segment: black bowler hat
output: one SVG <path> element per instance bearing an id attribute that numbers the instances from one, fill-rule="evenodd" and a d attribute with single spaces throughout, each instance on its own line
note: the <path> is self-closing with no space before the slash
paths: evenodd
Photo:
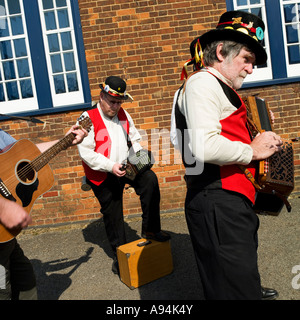
<path id="1" fill-rule="evenodd" d="M 108 76 L 110 77 L 106 78 L 105 83 L 99 85 L 102 91 L 107 94 L 117 99 L 123 100 L 127 100 L 129 97 L 132 101 L 133 99 L 130 94 L 126 93 L 126 82 L 122 79 L 120 77 L 114 76 Z"/>
<path id="2" fill-rule="evenodd" d="M 256 64 L 261 65 L 265 63 L 267 59 L 267 55 L 265 50 L 262 45 L 262 41 L 264 37 L 265 24 L 257 15 L 242 11 L 228 11 L 222 15 L 216 28 L 203 34 L 203 35 L 194 39 L 190 45 L 190 50 L 193 59 L 197 50 L 197 44 L 199 41 L 203 51 L 203 49 L 210 43 L 221 40 L 229 40 L 244 44 L 256 55 Z"/>

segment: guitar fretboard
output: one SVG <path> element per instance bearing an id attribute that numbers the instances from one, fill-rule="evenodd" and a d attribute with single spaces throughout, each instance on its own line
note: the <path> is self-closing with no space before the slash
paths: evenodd
<path id="1" fill-rule="evenodd" d="M 42 168 L 53 158 L 60 152 L 66 149 L 71 145 L 73 140 L 74 140 L 75 136 L 72 132 L 59 141 L 54 145 L 39 156 L 31 162 L 31 166 L 35 171 L 39 171 Z"/>

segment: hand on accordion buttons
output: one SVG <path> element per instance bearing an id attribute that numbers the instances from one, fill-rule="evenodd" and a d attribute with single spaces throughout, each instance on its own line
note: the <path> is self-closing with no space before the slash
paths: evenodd
<path id="1" fill-rule="evenodd" d="M 275 153 L 281 151 L 281 147 L 283 143 L 280 137 L 273 132 L 271 131 L 267 131 L 261 133 L 257 135 L 250 145 L 252 147 L 253 151 L 253 155 L 252 160 L 263 160 L 271 156 Z"/>
<path id="2" fill-rule="evenodd" d="M 124 168 L 123 164 L 116 163 L 113 165 L 112 172 L 112 173 L 118 177 L 122 177 L 125 176 L 126 172 L 126 170 L 124 170 Z"/>

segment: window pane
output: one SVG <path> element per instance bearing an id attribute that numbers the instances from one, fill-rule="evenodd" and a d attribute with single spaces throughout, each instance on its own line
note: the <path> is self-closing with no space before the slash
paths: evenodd
<path id="1" fill-rule="evenodd" d="M 66 75 L 68 76 L 67 77 L 68 91 L 71 92 L 77 91 L 79 90 L 78 86 L 77 75 L 76 73 L 70 73 Z"/>
<path id="2" fill-rule="evenodd" d="M 247 0 L 237 0 L 237 4 L 238 6 L 242 6 L 247 5 Z"/>
<path id="3" fill-rule="evenodd" d="M 20 7 L 19 0 L 9 0 L 8 3 L 9 14 L 11 15 L 21 13 Z"/>
<path id="4" fill-rule="evenodd" d="M 251 11 L 252 14 L 256 15 L 262 19 L 262 12 L 261 8 L 252 8 Z"/>
<path id="5" fill-rule="evenodd" d="M 69 22 L 68 13 L 67 9 L 62 9 L 64 10 L 59 10 L 57 11 L 58 15 L 59 25 L 60 28 L 66 28 L 70 26 Z"/>
<path id="6" fill-rule="evenodd" d="M 291 64 L 296 64 L 300 63 L 300 47 L 297 45 L 293 46 L 289 46 L 288 48 L 289 62 Z"/>
<path id="7" fill-rule="evenodd" d="M 261 2 L 261 0 L 250 0 L 250 5 L 256 4 L 260 4 Z"/>
<path id="8" fill-rule="evenodd" d="M 62 64 L 61 59 L 61 58 L 60 54 L 56 54 L 51 56 L 52 72 L 55 73 L 63 72 Z"/>
<path id="9" fill-rule="evenodd" d="M 55 90 L 56 94 L 65 93 L 66 91 L 64 79 L 63 75 L 56 75 L 55 77 L 54 75 L 54 80 Z"/>
<path id="10" fill-rule="evenodd" d="M 17 82 L 15 81 L 13 82 L 7 82 L 6 84 L 6 88 L 7 92 L 8 100 L 15 100 L 19 99 L 19 95 L 17 86 Z"/>
<path id="11" fill-rule="evenodd" d="M 294 17 L 295 17 L 295 5 L 285 5 L 284 7 L 284 11 L 285 23 L 287 23 L 292 22 Z"/>
<path id="12" fill-rule="evenodd" d="M 0 44 L 1 56 L 2 60 L 11 59 L 13 58 L 13 55 L 11 46 L 11 42 L 9 41 L 4 41 L 0 42 Z"/>
<path id="13" fill-rule="evenodd" d="M 65 67 L 66 71 L 71 71 L 76 70 L 75 64 L 74 55 L 71 51 L 70 53 L 65 53 L 64 55 L 64 59 Z"/>
<path id="14" fill-rule="evenodd" d="M 33 92 L 32 88 L 31 81 L 29 78 L 28 80 L 24 80 L 20 81 L 20 85 L 21 89 L 22 98 L 32 98 L 33 96 Z"/>
<path id="15" fill-rule="evenodd" d="M 53 7 L 53 0 L 43 0 L 43 9 L 45 10 L 54 8 Z"/>
<path id="16" fill-rule="evenodd" d="M 45 12 L 45 17 L 46 29 L 49 30 L 54 30 L 58 27 L 56 27 L 56 23 L 54 11 L 48 11 L 50 12 Z"/>
<path id="17" fill-rule="evenodd" d="M 11 21 L 12 34 L 15 35 L 17 35 L 24 34 L 24 30 L 23 28 L 22 17 L 20 16 L 13 16 L 15 17 L 11 17 L 10 21 Z"/>
<path id="18" fill-rule="evenodd" d="M 0 101 L 5 101 L 5 97 L 4 92 L 3 84 L 0 84 Z"/>
<path id="19" fill-rule="evenodd" d="M 30 77 L 30 72 L 29 68 L 28 59 L 19 59 L 21 60 L 17 60 L 17 64 L 18 72 L 20 78 L 29 77 Z"/>
<path id="20" fill-rule="evenodd" d="M 62 7 L 67 6 L 66 1 L 67 0 L 56 0 L 56 6 L 58 7 Z"/>
<path id="21" fill-rule="evenodd" d="M 61 41 L 63 49 L 64 50 L 72 50 L 73 48 L 71 36 L 71 32 L 64 32 L 62 33 L 61 34 Z"/>
<path id="22" fill-rule="evenodd" d="M 26 46 L 25 39 L 17 39 L 15 40 L 14 41 L 15 53 L 16 57 L 28 56 L 27 55 L 27 51 Z"/>
<path id="23" fill-rule="evenodd" d="M 9 32 L 8 28 L 7 19 L 5 18 L 0 18 L 0 37 L 5 37 L 9 36 Z"/>
<path id="24" fill-rule="evenodd" d="M 49 49 L 52 54 L 52 52 L 56 52 L 60 51 L 59 43 L 58 39 L 58 35 L 56 34 L 49 34 L 48 37 L 48 41 Z"/>
<path id="25" fill-rule="evenodd" d="M 9 80 L 16 79 L 16 75 L 13 61 L 9 61 L 7 62 L 3 62 L 3 68 L 5 80 Z"/>
<path id="26" fill-rule="evenodd" d="M 287 42 L 289 44 L 291 43 L 295 43 L 299 41 L 298 36 L 297 25 L 288 25 L 287 27 L 286 25 Z"/>
<path id="27" fill-rule="evenodd" d="M 6 12 L 4 0 L 0 0 L 0 16 L 5 16 L 6 14 Z"/>

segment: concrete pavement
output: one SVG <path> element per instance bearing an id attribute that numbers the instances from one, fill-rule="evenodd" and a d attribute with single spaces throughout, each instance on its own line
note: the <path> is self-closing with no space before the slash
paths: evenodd
<path id="1" fill-rule="evenodd" d="M 133 290 L 120 281 L 119 277 L 111 272 L 112 254 L 106 236 L 102 220 L 83 224 L 72 224 L 60 227 L 44 228 L 32 228 L 23 232 L 18 236 L 18 240 L 34 267 L 38 284 L 39 300 L 185 300 L 203 300 L 201 284 L 196 267 L 192 248 L 183 212 L 169 214 L 161 214 L 162 228 L 170 233 L 172 237 L 171 242 L 174 270 L 171 274 Z M 278 217 L 266 216 L 260 216 L 259 243 L 259 266 L 263 285 L 269 287 L 278 289 L 279 295 L 278 300 L 300 300 L 300 198 L 290 200 L 293 208 L 290 214 L 284 209 Z M 139 238 L 141 221 L 139 217 L 125 219 L 128 242 Z"/>

